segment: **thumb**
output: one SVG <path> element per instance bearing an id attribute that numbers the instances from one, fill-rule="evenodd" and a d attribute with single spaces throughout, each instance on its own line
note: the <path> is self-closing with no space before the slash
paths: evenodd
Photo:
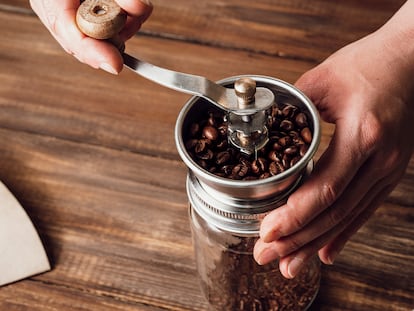
<path id="1" fill-rule="evenodd" d="M 327 66 L 320 65 L 305 73 L 298 79 L 294 85 L 306 95 L 311 100 L 318 110 L 322 118 L 329 123 L 335 123 L 337 117 L 337 113 L 336 109 L 332 109 L 336 106 L 329 102 L 335 102 L 335 90 L 333 89 L 335 79 L 334 75 Z"/>

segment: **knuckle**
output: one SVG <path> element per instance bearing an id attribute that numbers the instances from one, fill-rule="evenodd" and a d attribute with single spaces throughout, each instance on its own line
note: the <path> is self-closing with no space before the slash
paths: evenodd
<path id="1" fill-rule="evenodd" d="M 302 247 L 303 246 L 303 242 L 302 242 L 295 237 L 288 237 L 290 238 L 285 238 L 278 241 L 278 252 L 279 256 L 284 257 L 296 251 Z"/>
<path id="2" fill-rule="evenodd" d="M 340 188 L 339 184 L 332 183 L 328 182 L 330 183 L 324 183 L 321 188 L 320 191 L 320 204 L 325 207 L 329 207 L 330 206 L 335 202 L 338 197 L 340 192 Z"/>
<path id="3" fill-rule="evenodd" d="M 386 132 L 381 122 L 377 116 L 372 113 L 370 113 L 365 116 L 361 126 L 362 127 L 360 132 L 362 136 L 362 145 L 364 146 L 364 150 L 373 150 L 377 148 L 378 144 L 386 139 Z"/>
<path id="4" fill-rule="evenodd" d="M 288 212 L 287 216 L 285 216 L 285 221 L 282 221 L 281 226 L 286 229 L 282 230 L 285 234 L 289 234 L 297 230 L 302 228 L 307 224 L 308 220 L 308 219 L 303 216 L 300 212 L 300 208 L 297 208 L 303 205 L 303 202 L 301 202 L 301 198 L 297 197 L 299 196 L 292 195 L 288 200 L 287 202 Z"/>

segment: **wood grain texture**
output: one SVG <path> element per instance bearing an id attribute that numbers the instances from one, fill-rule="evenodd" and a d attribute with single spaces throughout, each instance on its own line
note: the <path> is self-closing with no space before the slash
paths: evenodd
<path id="1" fill-rule="evenodd" d="M 196 277 L 187 212 L 187 201 L 184 184 L 186 168 L 179 158 L 174 143 L 174 127 L 177 116 L 188 96 L 166 89 L 126 71 L 116 77 L 84 66 L 64 52 L 30 11 L 27 1 L 0 0 L 0 18 L 2 22 L 0 48 L 0 178 L 18 198 L 38 229 L 53 265 L 53 271 L 0 288 L 0 310 L 144 310 L 207 310 Z M 292 83 L 303 73 L 340 46 L 365 34 L 382 24 L 403 1 L 348 1 L 342 4 L 326 1 L 155 1 L 154 15 L 144 27 L 143 34 L 132 39 L 127 46 L 127 51 L 160 66 L 205 76 L 215 80 L 234 75 L 252 73 L 274 76 Z M 414 156 L 401 182 L 373 217 L 349 242 L 334 266 L 324 266 L 320 292 L 311 310 L 379 311 L 384 310 L 411 311 L 414 307 L 414 243 L 413 238 Z M 335 128 L 324 123 L 319 157 L 328 144 Z"/>

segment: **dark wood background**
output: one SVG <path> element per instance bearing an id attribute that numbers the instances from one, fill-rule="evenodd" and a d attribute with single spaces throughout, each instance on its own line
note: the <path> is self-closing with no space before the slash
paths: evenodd
<path id="1" fill-rule="evenodd" d="M 115 77 L 79 63 L 60 48 L 23 0 L 0 0 L 0 178 L 18 198 L 39 231 L 53 266 L 53 271 L 0 288 L 0 310 L 207 310 L 196 277 L 187 212 L 187 200 L 184 186 L 186 170 L 177 153 L 174 142 L 174 125 L 179 111 L 189 97 L 161 87 L 126 71 Z M 303 73 L 346 44 L 367 34 L 382 25 L 405 1 L 359 1 L 295 0 L 225 1 L 153 0 L 155 11 L 139 35 L 127 43 L 127 51 L 152 63 L 172 69 L 206 76 L 214 80 L 238 74 L 252 73 L 274 76 L 292 83 Z M 414 250 L 413 246 L 414 156 L 406 174 L 396 189 L 366 225 L 349 242 L 334 266 L 324 266 L 320 292 L 311 310 L 414 310 Z M 323 123 L 323 135 L 318 157 L 329 141 L 334 127 Z"/>

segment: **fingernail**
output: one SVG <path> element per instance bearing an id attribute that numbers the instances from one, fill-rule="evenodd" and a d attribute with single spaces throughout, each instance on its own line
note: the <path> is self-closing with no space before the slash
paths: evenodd
<path id="1" fill-rule="evenodd" d="M 333 265 L 336 259 L 339 254 L 339 251 L 337 250 L 333 251 L 332 252 L 328 257 L 327 260 L 328 258 L 328 263 L 329 265 Z"/>
<path id="2" fill-rule="evenodd" d="M 146 5 L 151 6 L 153 6 L 151 2 L 152 1 L 146 0 L 139 0 Z"/>
<path id="3" fill-rule="evenodd" d="M 263 241 L 267 243 L 278 240 L 279 239 L 283 236 L 282 235 L 280 231 L 276 229 L 272 229 L 266 230 L 265 228 L 264 232 L 263 237 L 262 236 Z"/>
<path id="4" fill-rule="evenodd" d="M 107 72 L 112 74 L 117 75 L 118 73 L 112 66 L 107 63 L 102 63 L 100 66 L 101 69 Z"/>
<path id="5" fill-rule="evenodd" d="M 298 274 L 302 267 L 304 263 L 303 260 L 297 257 L 296 257 L 292 259 L 288 265 L 287 269 L 288 275 L 291 277 L 289 278 L 293 278 Z"/>

